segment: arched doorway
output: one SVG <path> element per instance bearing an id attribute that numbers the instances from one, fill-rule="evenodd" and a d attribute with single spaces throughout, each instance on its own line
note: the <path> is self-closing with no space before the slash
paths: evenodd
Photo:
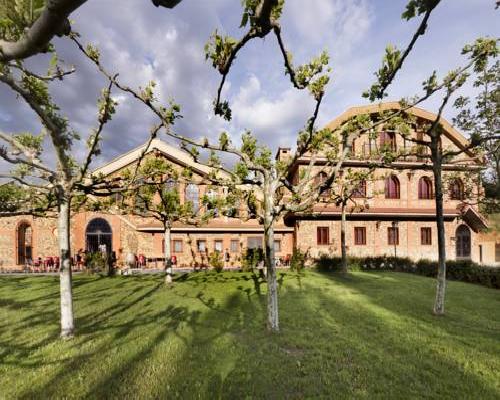
<path id="1" fill-rule="evenodd" d="M 32 229 L 31 225 L 27 222 L 21 222 L 18 227 L 17 232 L 17 265 L 25 265 L 27 262 L 32 260 Z"/>
<path id="2" fill-rule="evenodd" d="M 112 230 L 109 224 L 105 219 L 101 218 L 96 218 L 91 220 L 87 226 L 86 233 L 86 251 L 93 253 L 103 250 L 105 245 L 106 253 L 111 253 L 112 249 Z"/>
<path id="3" fill-rule="evenodd" d="M 465 225 L 460 225 L 456 231 L 456 258 L 470 258 L 471 254 L 471 236 L 470 229 Z"/>

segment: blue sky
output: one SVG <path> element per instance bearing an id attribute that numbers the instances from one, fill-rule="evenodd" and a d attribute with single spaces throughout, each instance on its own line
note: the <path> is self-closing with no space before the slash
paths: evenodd
<path id="1" fill-rule="evenodd" d="M 239 56 L 229 77 L 225 95 L 232 104 L 234 119 L 228 124 L 213 114 L 211 105 L 220 77 L 205 59 L 203 48 L 212 31 L 217 29 L 237 37 L 243 33 L 238 28 L 241 17 L 240 0 L 185 0 L 173 10 L 156 8 L 147 0 L 121 1 L 122 7 L 118 10 L 114 0 L 89 1 L 72 16 L 75 30 L 81 34 L 81 41 L 94 43 L 100 48 L 103 62 L 111 71 L 118 72 L 123 81 L 134 87 L 143 86 L 150 80 L 157 80 L 161 100 L 175 99 L 182 107 L 183 118 L 175 127 L 178 132 L 187 136 L 215 138 L 221 130 L 228 130 L 236 142 L 245 128 L 252 130 L 262 143 L 268 145 L 274 150 L 279 146 L 293 146 L 298 132 L 303 126 L 313 110 L 313 103 L 307 93 L 295 90 L 284 74 L 283 64 L 274 36 L 252 42 Z M 366 103 L 360 94 L 373 83 L 373 72 L 379 67 L 385 46 L 390 43 L 403 47 L 407 44 L 419 20 L 407 22 L 400 18 L 406 0 L 287 0 L 282 19 L 284 37 L 297 65 L 326 49 L 331 56 L 332 80 L 320 112 L 319 127 L 334 118 L 349 107 Z M 388 101 L 417 94 L 421 83 L 435 69 L 440 75 L 464 62 L 459 52 L 464 45 L 479 36 L 500 36 L 499 10 L 495 11 L 493 0 L 443 0 L 431 17 L 427 33 L 419 42 L 390 90 Z M 56 82 L 50 87 L 53 95 L 74 128 L 86 137 L 95 123 L 96 99 L 105 82 L 90 63 L 83 59 L 68 40 L 58 39 L 54 42 L 62 58 L 68 63 L 76 66 L 77 72 L 62 83 Z M 102 155 L 96 161 L 95 166 L 145 142 L 151 125 L 155 120 L 148 110 L 122 94 L 115 93 L 119 104 L 117 114 L 106 129 Z M 0 129 L 9 132 L 28 130 L 39 132 L 40 126 L 33 114 L 5 87 L 0 87 Z M 35 69 L 45 65 L 46 56 L 37 56 L 28 61 Z M 425 108 L 435 112 L 438 103 L 436 99 L 425 104 Z M 449 120 L 455 115 L 451 108 L 444 113 Z M 78 146 L 82 155 L 83 143 Z M 469 87 L 464 93 L 472 93 Z"/>

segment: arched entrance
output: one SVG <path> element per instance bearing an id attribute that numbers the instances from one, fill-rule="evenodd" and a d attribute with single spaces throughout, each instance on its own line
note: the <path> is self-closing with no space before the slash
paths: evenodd
<path id="1" fill-rule="evenodd" d="M 27 222 L 21 222 L 18 227 L 17 232 L 17 265 L 25 265 L 27 262 L 32 260 L 32 229 L 31 225 Z"/>
<path id="2" fill-rule="evenodd" d="M 456 258 L 467 258 L 467 259 L 471 257 L 471 233 L 469 228 L 465 225 L 460 225 L 456 231 Z"/>
<path id="3" fill-rule="evenodd" d="M 112 230 L 109 224 L 105 219 L 101 218 L 96 218 L 91 220 L 87 226 L 86 233 L 86 251 L 93 253 L 103 250 L 105 245 L 107 254 L 112 252 Z"/>

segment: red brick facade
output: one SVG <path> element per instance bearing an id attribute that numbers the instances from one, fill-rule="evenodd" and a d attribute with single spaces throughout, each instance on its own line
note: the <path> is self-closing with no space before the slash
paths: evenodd
<path id="1" fill-rule="evenodd" d="M 391 170 L 381 168 L 375 171 L 375 178 L 367 182 L 357 199 L 357 206 L 348 206 L 346 238 L 349 256 L 396 256 L 433 259 L 437 259 L 437 239 L 432 185 L 424 188 L 425 180 L 432 184 L 432 172 L 420 169 L 421 160 L 409 158 L 397 162 Z M 243 221 L 234 218 L 220 217 L 198 227 L 175 225 L 172 231 L 172 250 L 179 266 L 193 267 L 207 265 L 209 254 L 220 249 L 229 255 L 228 265 L 240 266 L 242 250 L 262 242 L 263 230 L 255 220 Z M 94 218 L 103 218 L 110 227 L 112 251 L 116 252 L 119 263 L 123 263 L 127 253 L 146 256 L 150 267 L 160 266 L 163 255 L 163 231 L 158 223 L 137 217 L 119 215 L 111 210 L 107 213 L 81 212 L 72 216 L 71 249 L 73 254 L 88 247 L 87 227 Z M 340 255 L 340 210 L 332 204 L 318 203 L 311 214 L 290 215 L 275 228 L 276 257 L 284 261 L 291 256 L 294 246 L 314 257 L 321 254 Z M 495 246 L 498 247 L 498 236 L 481 234 L 478 227 L 483 223 L 475 205 L 459 199 L 455 192 L 447 186 L 445 190 L 445 220 L 447 257 L 454 260 L 466 246 L 465 258 L 491 265 L 500 262 L 495 257 Z M 57 255 L 57 229 L 55 219 L 27 217 L 0 218 L 0 268 L 19 269 L 25 255 L 30 255 L 33 259 Z M 477 162 L 464 153 L 458 161 L 445 167 L 444 176 L 466 180 L 479 174 Z M 366 136 L 356 139 L 349 161 L 344 164 L 344 168 L 364 169 L 370 156 L 370 147 L 374 145 Z M 157 140 L 154 147 L 156 153 L 169 158 L 173 164 L 185 165 L 191 162 L 189 157 L 175 148 Z M 133 163 L 142 148 L 123 155 L 98 170 L 106 174 L 112 174 Z M 442 147 L 460 148 L 466 140 L 444 120 L 445 136 Z M 379 110 L 373 107 L 352 108 L 329 124 L 332 129 L 354 115 Z M 430 120 L 434 115 L 416 108 L 413 112 L 417 119 Z M 392 145 L 400 148 L 409 145 L 401 137 L 394 137 Z M 390 175 L 397 178 L 397 187 L 387 188 L 386 178 Z M 300 160 L 297 169 L 298 176 L 308 161 L 307 157 Z M 289 149 L 280 149 L 277 157 L 288 157 Z M 458 170 L 457 165 L 467 165 L 469 170 L 466 175 Z M 207 188 L 200 181 L 199 194 L 201 199 Z M 394 108 L 398 105 L 387 103 L 383 109 Z M 183 202 L 185 187 L 178 188 Z M 206 171 L 201 167 L 196 172 L 201 177 Z M 481 190 L 476 184 L 471 193 Z"/>

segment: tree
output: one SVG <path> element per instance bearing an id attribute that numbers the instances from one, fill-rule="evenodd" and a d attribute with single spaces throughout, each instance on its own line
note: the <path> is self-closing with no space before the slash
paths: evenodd
<path id="1" fill-rule="evenodd" d="M 0 148 L 0 157 L 14 166 L 11 172 L 3 175 L 45 198 L 41 203 L 46 203 L 46 211 L 53 205 L 58 219 L 58 233 L 60 262 L 61 337 L 71 337 L 74 332 L 70 246 L 70 216 L 72 199 L 79 193 L 96 189 L 103 183 L 94 178 L 87 183 L 87 172 L 93 156 L 99 153 L 99 140 L 104 126 L 111 118 L 115 110 L 116 103 L 111 97 L 111 85 L 104 89 L 98 103 L 98 123 L 88 140 L 88 152 L 83 163 L 79 166 L 72 156 L 73 142 L 80 139 L 78 134 L 71 129 L 66 119 L 59 114 L 59 109 L 49 94 L 47 82 L 60 78 L 65 74 L 54 56 L 52 64 L 46 76 L 40 76 L 24 68 L 22 62 L 2 64 L 0 71 L 0 81 L 12 89 L 31 109 L 39 117 L 44 131 L 38 135 L 28 133 L 14 134 L 0 133 L 0 139 L 8 145 Z M 43 149 L 43 140 L 46 135 L 50 140 L 57 163 L 54 168 L 42 161 Z M 6 210 L 3 215 L 39 212 L 39 206 L 33 207 L 29 202 L 24 206 L 12 211 Z"/>
<path id="2" fill-rule="evenodd" d="M 56 36 L 68 36 L 71 32 L 71 25 L 69 19 L 70 14 L 84 4 L 88 0 L 0 0 L 0 62 L 6 62 L 24 59 L 39 53 L 43 53 L 51 50 L 51 40 Z M 150 0 L 157 7 L 174 8 L 181 0 Z"/>
<path id="3" fill-rule="evenodd" d="M 355 211 L 359 212 L 366 208 L 366 203 L 359 204 L 360 200 L 364 202 L 367 198 L 367 191 L 366 182 L 374 180 L 373 173 L 374 167 L 363 170 L 355 170 L 348 168 L 342 171 L 337 181 L 337 190 L 333 191 L 331 196 L 326 199 L 332 201 L 337 205 L 341 207 L 341 272 L 347 275 L 348 271 L 347 249 L 346 242 L 346 230 L 348 205 L 352 204 L 351 213 Z"/>
<path id="4" fill-rule="evenodd" d="M 500 212 L 500 141 L 498 137 L 500 130 L 500 61 L 496 62 L 482 71 L 476 78 L 473 85 L 479 91 L 474 99 L 460 95 L 455 101 L 454 105 L 459 114 L 454 118 L 454 122 L 463 132 L 468 133 L 470 137 L 482 142 L 480 146 L 487 163 L 487 168 L 483 174 L 483 183 L 485 187 L 485 209 L 489 212 Z"/>
<path id="5" fill-rule="evenodd" d="M 217 161 L 209 163 L 214 170 L 224 172 L 228 179 L 211 176 L 212 182 L 231 189 L 246 187 L 246 201 L 264 228 L 265 248 L 265 262 L 268 273 L 268 328 L 272 331 L 279 331 L 277 286 L 274 262 L 274 226 L 277 220 L 290 212 L 300 212 L 309 210 L 321 194 L 330 187 L 335 180 L 349 149 L 341 147 L 340 135 L 327 129 L 317 130 L 315 125 L 321 103 L 329 80 L 328 56 L 325 52 L 310 62 L 298 67 L 293 65 L 291 56 L 284 44 L 279 21 L 285 0 L 245 0 L 241 25 L 246 31 L 240 39 L 220 35 L 216 30 L 206 47 L 206 57 L 219 72 L 222 77 L 214 104 L 214 112 L 228 120 L 232 119 L 229 101 L 221 99 L 222 90 L 227 76 L 237 55 L 251 40 L 265 37 L 272 32 L 276 38 L 285 64 L 285 71 L 294 87 L 300 90 L 308 89 L 316 102 L 314 110 L 304 129 L 298 135 L 297 150 L 289 157 L 273 161 L 269 148 L 260 145 L 249 131 L 242 136 L 242 146 L 234 146 L 224 131 L 216 144 L 206 139 L 199 141 L 185 137 L 167 129 L 167 135 L 179 140 L 184 147 L 193 146 L 191 150 L 194 160 L 198 151 L 193 148 L 201 148 L 212 152 L 211 157 Z M 381 82 L 379 86 L 372 88 L 371 95 L 383 94 L 419 37 L 424 34 L 429 16 L 440 1 L 423 1 L 413 0 L 408 3 L 407 11 L 402 15 L 408 19 L 423 14 L 423 19 L 403 56 L 399 53 L 396 58 L 392 50 L 388 53 L 390 68 L 383 68 L 379 75 Z M 97 57 L 80 43 L 76 36 L 72 35 L 73 40 L 79 48 L 97 67 L 112 84 L 144 104 L 161 120 L 165 117 L 165 110 L 157 102 L 153 95 L 154 82 L 149 86 L 147 91 L 138 92 L 120 83 L 116 76 L 108 72 Z M 354 139 L 404 112 L 404 108 L 374 123 L 366 115 L 357 117 L 353 120 L 359 129 L 351 135 Z M 236 168 L 231 168 L 218 161 L 217 153 L 229 154 L 237 159 Z M 298 180 L 295 172 L 301 158 L 306 155 L 311 156 L 309 165 L 302 172 Z M 322 170 L 327 176 L 321 183 L 315 183 L 315 175 Z M 415 100 L 413 106 L 430 97 L 435 92 L 431 90 L 422 98 Z"/>
<path id="6" fill-rule="evenodd" d="M 445 231 L 443 211 L 443 165 L 448 163 L 455 157 L 465 152 L 471 153 L 479 149 L 481 143 L 498 139 L 498 134 L 494 132 L 488 132 L 480 138 L 476 136 L 471 136 L 469 144 L 460 150 L 445 149 L 442 144 L 442 138 L 444 130 L 441 119 L 443 112 L 453 95 L 466 83 L 471 73 L 484 74 L 490 60 L 498 56 L 497 39 L 479 38 L 474 43 L 463 48 L 462 54 L 468 57 L 468 62 L 463 66 L 448 73 L 440 83 L 434 71 L 427 80 L 423 82 L 423 88 L 426 93 L 435 93 L 442 90 L 444 94 L 435 119 L 430 123 L 420 127 L 423 132 L 423 137 L 415 139 L 409 136 L 410 124 L 414 122 L 408 115 L 402 114 L 402 119 L 395 119 L 390 122 L 396 126 L 394 131 L 401 135 L 407 140 L 430 150 L 430 154 L 417 151 L 416 156 L 430 160 L 430 166 L 427 162 L 421 165 L 421 169 L 431 169 L 433 173 L 436 211 L 436 221 L 438 237 L 438 267 L 436 297 L 433 309 L 435 315 L 444 315 L 446 284 L 446 254 Z M 372 99 L 385 97 L 385 92 L 378 89 L 382 84 L 384 74 L 378 72 L 377 77 L 379 82 L 374 85 L 367 96 Z M 404 99 L 401 102 L 404 107 L 409 101 Z M 390 158 L 396 159 L 400 155 L 394 154 Z M 384 60 L 384 66 L 388 59 L 387 54 Z M 390 71 L 392 63 L 388 62 Z M 459 100 L 458 105 L 463 103 Z"/>
<path id="7" fill-rule="evenodd" d="M 159 156 L 154 156 L 146 159 L 142 165 L 138 165 L 136 171 L 127 170 L 123 172 L 122 187 L 126 188 L 115 203 L 120 209 L 128 214 L 138 215 L 144 218 L 150 218 L 158 221 L 162 224 L 164 233 L 165 277 L 165 282 L 168 286 L 172 283 L 171 238 L 171 230 L 175 222 L 179 222 L 194 225 L 205 223 L 211 218 L 217 216 L 223 209 L 223 200 L 218 196 L 205 195 L 202 202 L 205 209 L 200 209 L 199 204 L 195 204 L 189 200 L 182 202 L 179 193 L 180 184 L 187 185 L 198 183 L 193 179 L 193 172 L 188 168 L 176 168 L 163 157 Z"/>

